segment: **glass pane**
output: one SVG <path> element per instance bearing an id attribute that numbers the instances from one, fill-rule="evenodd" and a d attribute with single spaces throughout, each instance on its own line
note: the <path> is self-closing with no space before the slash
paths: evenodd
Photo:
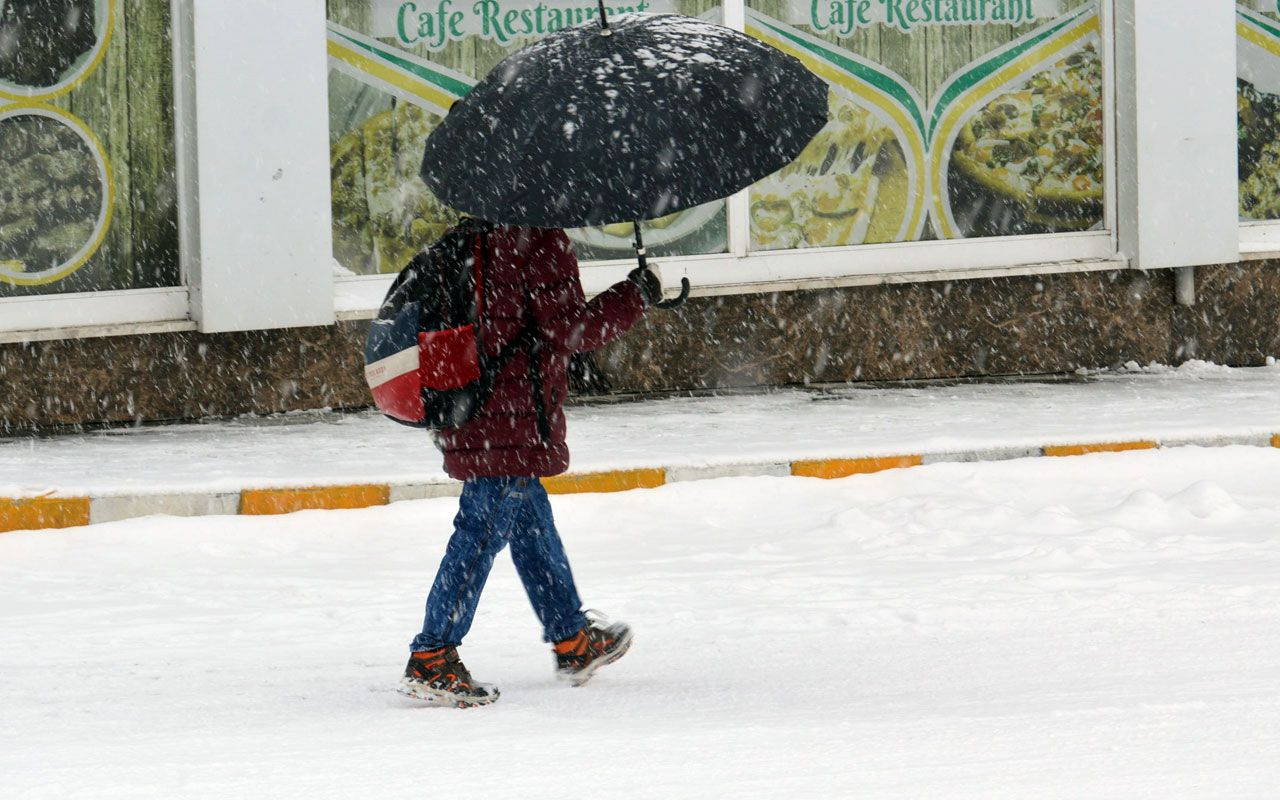
<path id="1" fill-rule="evenodd" d="M 169 1 L 163 0 L 9 0 L 0 3 L 0 297 L 179 285 Z"/>
<path id="2" fill-rule="evenodd" d="M 748 32 L 801 59 L 829 84 L 830 121 L 797 160 L 751 190 L 751 247 L 757 250 L 818 247 L 945 238 L 1038 234 L 1103 228 L 1104 212 L 1103 66 L 1099 14 L 1092 0 L 748 0 Z"/>
<path id="3" fill-rule="evenodd" d="M 1237 51 L 1239 215 L 1242 221 L 1280 220 L 1280 17 L 1275 0 L 1237 5 L 1238 47 Z"/>
<path id="4" fill-rule="evenodd" d="M 504 57 L 541 36 L 582 20 L 595 3 L 530 0 L 490 0 L 450 5 L 378 0 L 328 0 L 330 71 L 329 77 L 331 161 L 335 259 L 353 275 L 398 272 L 416 252 L 456 221 L 457 213 L 437 200 L 418 177 L 423 143 L 450 106 Z M 727 251 L 726 206 L 720 201 L 645 224 L 645 244 L 657 255 L 717 253 Z M 569 231 L 581 260 L 617 258 L 629 255 L 631 227 L 624 223 Z M 684 13 L 720 20 L 722 11 L 714 0 L 644 0 L 633 6 L 605 6 L 616 11 L 637 10 Z"/>

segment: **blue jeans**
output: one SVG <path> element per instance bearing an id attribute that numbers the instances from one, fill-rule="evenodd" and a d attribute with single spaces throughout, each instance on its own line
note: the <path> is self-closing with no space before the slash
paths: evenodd
<path id="1" fill-rule="evenodd" d="M 471 626 L 482 590 L 497 554 L 510 543 L 513 562 L 543 629 L 545 641 L 552 642 L 572 637 L 586 622 L 565 552 L 556 528 L 546 491 L 536 477 L 496 477 L 468 479 L 463 486 L 455 527 L 429 595 L 423 628 L 410 645 L 413 651 L 430 650 L 461 643 Z"/>

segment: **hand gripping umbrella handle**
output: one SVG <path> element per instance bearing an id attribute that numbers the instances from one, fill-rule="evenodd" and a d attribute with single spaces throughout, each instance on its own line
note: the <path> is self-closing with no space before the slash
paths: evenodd
<path id="1" fill-rule="evenodd" d="M 683 306 L 689 295 L 691 287 L 690 281 L 685 277 L 681 277 L 681 290 L 678 296 L 669 300 L 664 300 L 654 303 L 654 307 L 666 310 L 674 310 Z M 633 226 L 635 237 L 634 245 L 640 269 L 644 270 L 647 266 L 647 252 L 643 242 L 639 221 L 633 221 Z"/>

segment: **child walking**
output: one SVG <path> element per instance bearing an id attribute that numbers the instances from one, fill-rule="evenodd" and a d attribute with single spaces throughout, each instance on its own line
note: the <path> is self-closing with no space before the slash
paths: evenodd
<path id="1" fill-rule="evenodd" d="M 597 669 L 621 658 L 632 644 L 632 631 L 624 622 L 609 624 L 584 612 L 541 478 L 565 472 L 569 464 L 563 403 L 568 393 L 568 362 L 573 353 L 596 350 L 629 330 L 662 295 L 662 284 L 653 267 L 640 269 L 589 302 L 585 300 L 571 243 L 563 230 L 497 226 L 482 232 L 480 273 L 485 313 L 477 339 L 491 357 L 532 328 L 534 344 L 511 357 L 500 370 L 488 401 L 467 425 L 439 433 L 446 473 L 463 483 L 455 528 L 429 594 L 422 630 L 414 637 L 400 692 L 436 704 L 466 707 L 492 703 L 500 696 L 497 687 L 475 682 L 457 652 L 469 630 L 494 558 L 509 544 L 515 568 L 555 655 L 556 675 L 574 685 L 583 685 Z"/>

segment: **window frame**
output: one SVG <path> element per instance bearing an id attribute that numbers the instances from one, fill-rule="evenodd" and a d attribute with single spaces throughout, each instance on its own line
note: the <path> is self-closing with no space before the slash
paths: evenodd
<path id="1" fill-rule="evenodd" d="M 180 255 L 177 268 L 178 282 L 176 286 L 19 296 L 0 298 L 0 343 L 28 341 L 53 338 L 78 338 L 110 334 L 140 326 L 150 329 L 190 329 L 190 303 L 186 272 Z M 88 77 L 89 72 L 83 72 L 72 81 L 46 96 L 59 97 L 73 90 Z M 0 111 L 12 104 L 33 105 L 31 101 L 12 101 L 0 99 Z M 174 31 L 175 2 L 170 1 L 170 31 Z M 124 31 L 111 31 L 110 37 L 127 35 Z M 33 103 L 39 106 L 39 97 Z"/>
<path id="2" fill-rule="evenodd" d="M 1103 44 L 1106 183 L 1104 231 L 878 244 L 790 251 L 748 252 L 748 202 L 744 191 L 728 199 L 728 253 L 660 258 L 668 282 L 688 276 L 698 296 L 929 280 L 953 280 L 1002 275 L 1065 273 L 1143 266 L 1135 248 L 1126 243 L 1141 222 L 1146 240 L 1174 229 L 1153 202 L 1147 207 L 1155 222 L 1140 214 L 1133 176 L 1157 174 L 1155 169 L 1132 170 L 1139 157 L 1118 138 L 1117 105 L 1143 78 L 1139 74 L 1154 56 L 1141 49 L 1127 61 L 1117 56 L 1117 19 L 1130 19 L 1135 0 L 1099 0 Z M 231 69 L 196 75 L 191 64 L 192 37 L 203 25 L 226 25 L 226 18 L 200 16 L 200 0 L 172 0 L 176 118 L 185 135 L 178 136 L 180 222 L 190 230 L 180 243 L 180 287 L 0 299 L 0 341 L 106 335 L 147 330 L 197 328 L 200 302 L 232 306 L 248 289 L 228 286 L 226 264 L 200 285 L 200 207 L 226 202 L 202 192 L 190 172 L 196 158 L 194 137 L 185 134 L 195 114 L 189 102 L 197 87 L 212 81 L 223 92 L 238 78 Z M 355 276 L 336 274 L 336 261 L 313 250 L 301 261 L 273 265 L 266 257 L 254 260 L 252 268 L 278 284 L 288 274 L 307 281 L 310 305 L 319 291 L 338 318 L 371 317 L 393 275 Z M 323 28 L 327 17 L 323 0 L 277 0 L 292 13 L 241 14 L 235 25 L 277 25 L 270 33 L 288 42 Z M 310 308 L 307 322 L 284 302 L 224 329 L 260 329 L 325 323 L 321 307 Z M 1240 258 L 1280 252 L 1280 221 L 1238 225 Z M 328 63 L 313 56 L 320 43 L 306 42 L 294 85 L 327 95 Z M 621 277 L 635 262 L 623 259 L 583 263 L 583 287 L 593 295 Z M 314 212 L 314 189 L 321 177 L 327 182 L 327 151 L 311 153 L 316 137 L 308 137 L 304 167 L 313 174 L 291 195 Z M 745 18 L 745 0 L 726 0 L 725 23 L 741 29 Z M 260 224 L 251 205 L 230 205 L 222 213 Z M 254 104 L 280 103 L 277 83 L 252 99 Z M 318 121 L 310 98 L 302 125 L 328 125 Z M 1226 163 L 1229 153 L 1214 155 L 1214 163 Z M 1134 29 L 1141 33 L 1144 17 L 1137 16 Z M 312 212 L 311 231 L 321 215 Z M 1177 0 L 1190 9 L 1196 0 Z M 1195 48 L 1182 57 L 1197 58 Z M 274 186 L 263 177 L 262 189 Z M 328 247 L 329 231 L 320 238 Z"/>
<path id="3" fill-rule="evenodd" d="M 1250 220 L 1240 219 L 1238 227 L 1239 253 L 1242 261 L 1280 257 L 1280 220 Z M 1242 3 L 1238 0 L 1233 7 L 1233 12 L 1241 5 L 1247 5 L 1256 11 L 1260 11 L 1261 3 Z M 1237 21 L 1236 26 L 1238 32 L 1242 23 Z M 1276 8 L 1276 3 L 1270 3 L 1272 10 Z M 1274 20 L 1279 25 L 1280 20 Z"/>

